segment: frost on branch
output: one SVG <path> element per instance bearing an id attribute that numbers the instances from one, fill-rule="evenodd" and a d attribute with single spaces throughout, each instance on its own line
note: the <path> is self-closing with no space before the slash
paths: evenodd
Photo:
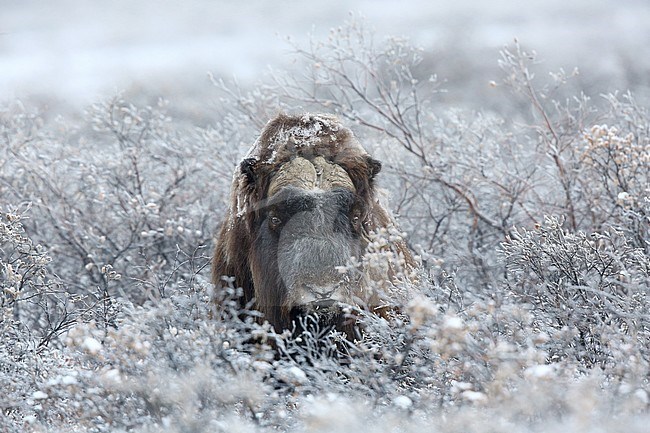
<path id="1" fill-rule="evenodd" d="M 547 217 L 544 224 L 531 231 L 523 229 L 514 231 L 512 236 L 501 247 L 501 253 L 510 277 L 509 287 L 516 300 L 530 305 L 537 327 L 552 332 L 551 339 L 562 342 L 566 345 L 553 344 L 551 358 L 558 359 L 569 356 L 584 360 L 587 365 L 596 364 L 605 365 L 618 362 L 610 345 L 615 343 L 619 335 L 642 341 L 648 337 L 648 317 L 650 277 L 650 261 L 641 249 L 633 247 L 623 234 L 612 229 L 606 232 L 588 235 L 583 232 L 572 233 L 565 230 L 559 218 Z"/>

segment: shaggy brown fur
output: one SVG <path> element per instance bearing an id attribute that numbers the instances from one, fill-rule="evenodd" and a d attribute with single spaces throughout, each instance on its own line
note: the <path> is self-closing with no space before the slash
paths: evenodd
<path id="1" fill-rule="evenodd" d="M 370 157 L 358 142 L 351 131 L 340 124 L 337 118 L 327 115 L 314 115 L 292 116 L 280 114 L 266 125 L 258 139 L 235 172 L 232 184 L 230 210 L 218 233 L 212 267 L 212 277 L 219 300 L 221 291 L 226 285 L 224 276 L 234 277 L 234 285 L 244 290 L 239 302 L 242 307 L 252 302 L 254 306 L 277 330 L 290 328 L 292 317 L 287 306 L 282 307 L 281 294 L 275 293 L 274 282 L 264 285 L 266 275 L 260 275 L 263 266 L 259 262 L 259 254 L 254 254 L 259 242 L 260 221 L 271 197 L 267 196 L 270 184 L 285 164 L 299 157 L 312 161 L 318 157 L 343 168 L 352 181 L 356 202 L 361 204 L 357 230 L 363 246 L 367 245 L 370 233 L 381 228 L 393 227 L 395 223 L 387 211 L 379 202 L 375 192 L 374 180 L 381 167 L 380 162 Z M 388 246 L 403 258 L 407 268 L 413 270 L 417 264 L 404 242 L 400 240 Z M 382 306 L 364 306 L 380 310 Z M 275 260 L 272 256 L 267 260 Z"/>

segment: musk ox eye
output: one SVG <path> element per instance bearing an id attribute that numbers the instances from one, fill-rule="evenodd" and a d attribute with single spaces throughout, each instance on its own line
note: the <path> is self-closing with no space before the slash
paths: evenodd
<path id="1" fill-rule="evenodd" d="M 353 213 L 351 219 L 351 223 L 354 228 L 357 229 L 360 227 L 361 220 L 361 216 L 360 213 Z"/>
<path id="2" fill-rule="evenodd" d="M 269 216 L 269 223 L 271 227 L 271 228 L 275 228 L 279 227 L 282 221 L 281 220 L 277 215 L 272 214 L 270 215 Z"/>

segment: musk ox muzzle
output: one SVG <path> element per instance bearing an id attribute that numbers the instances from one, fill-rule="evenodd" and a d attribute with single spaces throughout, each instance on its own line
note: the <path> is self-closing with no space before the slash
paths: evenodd
<path id="1" fill-rule="evenodd" d="M 354 196 L 351 191 L 340 189 L 329 191 L 300 190 L 294 187 L 288 187 L 282 191 L 280 204 L 275 204 L 270 212 L 269 229 L 260 232 L 265 236 L 270 236 L 277 256 L 278 271 L 286 292 L 284 307 L 322 308 L 340 303 L 355 303 L 359 286 L 361 282 L 358 273 L 348 267 L 351 258 L 360 259 L 362 251 L 362 243 L 359 233 L 354 230 Z"/>

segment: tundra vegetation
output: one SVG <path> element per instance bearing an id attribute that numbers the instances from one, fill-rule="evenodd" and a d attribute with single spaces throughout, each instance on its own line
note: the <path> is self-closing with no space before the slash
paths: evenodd
<path id="1" fill-rule="evenodd" d="M 310 432 L 371 431 L 645 432 L 650 421 L 650 121 L 646 107 L 631 92 L 581 87 L 581 75 L 544 70 L 533 53 L 515 42 L 500 53 L 501 77 L 488 77 L 494 90 L 484 109 L 459 108 L 449 102 L 460 89 L 446 89 L 426 53 L 397 38 L 381 39 L 353 22 L 307 47 L 295 46 L 296 70 L 272 72 L 251 90 L 213 77 L 212 105 L 201 105 L 206 122 L 149 95 L 119 96 L 91 105 L 82 116 L 7 100 L 0 111 L 0 428 L 5 432 L 294 431 Z M 357 310 L 365 335 L 356 342 L 314 326 L 298 340 L 257 320 L 258 312 L 240 307 L 235 284 L 215 315 L 210 278 L 212 237 L 227 211 L 233 170 L 264 125 L 281 110 L 288 112 L 327 112 L 349 125 L 368 152 L 384 163 L 378 182 L 404 233 L 383 229 L 374 233 L 363 260 L 366 267 L 393 258 L 383 245 L 402 236 L 422 261 L 416 295 L 402 306 L 408 319 L 390 321 Z M 343 348 L 349 353 L 343 358 L 334 355 Z"/>

